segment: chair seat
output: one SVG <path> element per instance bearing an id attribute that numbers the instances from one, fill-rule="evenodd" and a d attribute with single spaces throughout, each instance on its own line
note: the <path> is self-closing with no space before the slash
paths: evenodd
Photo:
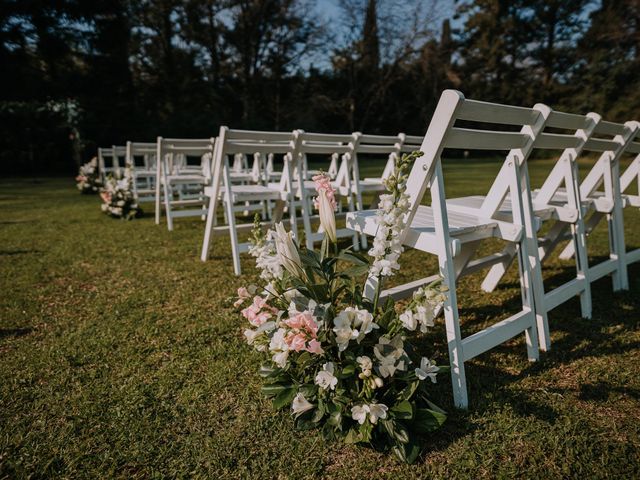
<path id="1" fill-rule="evenodd" d="M 203 184 L 208 182 L 205 176 L 196 174 L 184 174 L 182 175 L 170 175 L 166 177 L 169 184 Z M 161 180 L 164 181 L 164 179 Z"/>
<path id="2" fill-rule="evenodd" d="M 276 189 L 260 185 L 234 185 L 231 191 L 235 201 L 242 201 L 277 200 L 286 198 L 286 192 Z M 204 194 L 209 197 L 213 194 L 213 187 L 209 186 L 204 189 Z M 226 187 L 220 186 L 220 193 L 221 196 L 226 193 Z"/>
<path id="3" fill-rule="evenodd" d="M 253 174 L 244 172 L 230 172 L 229 176 L 230 176 L 232 182 L 255 182 L 255 178 L 254 178 Z"/>
<path id="4" fill-rule="evenodd" d="M 447 199 L 447 205 L 448 209 L 469 214 L 482 216 L 482 206 L 487 196 L 477 195 L 473 196 L 469 196 Z M 503 221 L 510 222 L 513 220 L 511 199 L 508 194 L 500 207 L 500 208 L 493 217 Z M 531 193 L 535 215 L 543 220 L 547 220 L 553 218 L 555 210 L 548 205 L 542 206 L 536 205 L 535 200 L 538 192 L 536 191 Z M 559 200 L 552 202 L 557 206 L 563 206 L 567 203 Z"/>
<path id="5" fill-rule="evenodd" d="M 449 233 L 452 238 L 459 238 L 462 242 L 494 237 L 498 225 L 497 221 L 473 215 L 448 210 Z M 419 206 L 415 215 L 404 243 L 408 246 L 431 253 L 437 253 L 435 249 L 438 243 L 435 231 L 435 222 L 433 209 L 429 206 Z M 376 209 L 357 212 L 351 212 L 347 214 L 347 227 L 362 233 L 375 236 L 378 228 Z"/>

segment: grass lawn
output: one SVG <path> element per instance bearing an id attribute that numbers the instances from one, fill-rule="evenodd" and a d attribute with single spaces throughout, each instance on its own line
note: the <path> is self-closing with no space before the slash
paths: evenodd
<path id="1" fill-rule="evenodd" d="M 178 219 L 174 233 L 154 225 L 150 203 L 144 218 L 130 222 L 112 220 L 100 212 L 98 197 L 79 195 L 70 179 L 4 179 L 0 183 L 0 478 L 176 478 L 471 478 L 640 478 L 640 263 L 630 267 L 630 291 L 613 294 L 609 277 L 594 283 L 594 319 L 580 320 L 577 298 L 550 312 L 553 347 L 538 363 L 527 363 L 523 338 L 517 338 L 467 364 L 471 408 L 467 412 L 453 410 L 449 376 L 441 375 L 433 395 L 450 414 L 446 425 L 434 435 L 415 466 L 401 465 L 392 457 L 365 448 L 325 443 L 319 433 L 295 433 L 288 413 L 274 413 L 259 391 L 260 381 L 255 373 L 260 357 L 244 344 L 240 330 L 241 320 L 228 300 L 238 287 L 257 280 L 250 256 L 243 256 L 244 276 L 234 278 L 227 237 L 216 238 L 212 259 L 205 264 L 198 260 L 204 224 L 197 220 Z M 515 266 L 495 294 L 481 293 L 479 273 L 459 281 L 463 333 L 467 335 L 505 316 L 508 310 L 518 308 L 520 296 Z M 499 163 L 489 160 L 447 162 L 445 169 L 448 196 L 485 192 Z M 435 260 L 412 250 L 402 257 L 404 268 L 397 280 L 418 278 L 434 271 Z M 448 363 L 443 321 L 424 337 L 424 351 L 442 364 Z M 553 259 L 543 271 L 548 286 L 572 276 L 572 263 Z M 640 212 L 626 209 L 627 245 L 640 248 Z M 606 229 L 599 229 L 589 240 L 591 257 L 601 258 L 608 253 Z M 532 182 L 539 183 L 552 164 L 539 160 L 531 165 Z"/>

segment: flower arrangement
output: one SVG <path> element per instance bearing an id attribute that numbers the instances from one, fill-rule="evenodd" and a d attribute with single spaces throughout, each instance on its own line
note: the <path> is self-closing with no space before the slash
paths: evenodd
<path id="1" fill-rule="evenodd" d="M 78 175 L 75 178 L 78 190 L 82 193 L 97 193 L 102 185 L 98 171 L 97 158 L 95 157 L 88 162 L 84 164 L 80 167 Z"/>
<path id="2" fill-rule="evenodd" d="M 101 208 L 103 212 L 113 217 L 126 219 L 129 220 L 142 215 L 142 211 L 137 203 L 137 199 L 133 191 L 133 176 L 130 165 L 127 165 L 123 178 L 118 180 L 109 175 L 104 187 L 100 190 L 100 195 L 103 201 Z"/>
<path id="3" fill-rule="evenodd" d="M 250 252 L 255 258 L 265 285 L 239 289 L 235 305 L 249 324 L 244 333 L 247 343 L 267 357 L 258 374 L 265 380 L 261 392 L 272 398 L 275 409 L 291 408 L 297 429 L 320 428 L 325 438 L 367 444 L 383 451 L 391 451 L 402 461 L 412 463 L 421 451 L 424 435 L 439 428 L 446 419 L 445 413 L 430 400 L 429 387 L 446 367 L 437 366 L 428 358 L 420 355 L 413 340 L 433 325 L 435 313 L 446 299 L 446 293 L 439 283 L 420 288 L 405 308 L 398 308 L 391 299 L 379 306 L 379 287 L 373 298 L 365 297 L 360 280 L 363 276 L 376 277 L 379 284 L 400 268 L 397 261 L 402 250 L 401 233 L 409 206 L 406 190 L 407 168 L 422 152 L 415 152 L 400 159 L 386 183 L 389 194 L 381 197 L 378 216 L 380 226 L 369 254 L 374 258 L 371 264 L 366 256 L 348 249 L 339 249 L 336 240 L 334 192 L 327 175 L 314 176 L 318 196 L 315 201 L 325 235 L 320 252 L 301 248 L 280 223 L 264 235 L 257 217 Z"/>

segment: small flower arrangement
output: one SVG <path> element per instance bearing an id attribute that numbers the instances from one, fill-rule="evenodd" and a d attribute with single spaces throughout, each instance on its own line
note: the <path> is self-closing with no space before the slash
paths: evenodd
<path id="1" fill-rule="evenodd" d="M 77 183 L 77 187 L 80 192 L 84 194 L 89 193 L 97 193 L 102 185 L 98 171 L 97 158 L 95 157 L 88 162 L 84 164 L 80 167 L 79 172 L 75 179 Z"/>
<path id="2" fill-rule="evenodd" d="M 369 254 L 374 258 L 371 264 L 366 256 L 348 249 L 339 250 L 336 240 L 334 192 L 326 175 L 314 177 L 318 196 L 315 202 L 325 235 L 320 252 L 301 248 L 280 223 L 264 235 L 257 217 L 250 252 L 255 258 L 265 284 L 261 287 L 239 288 L 235 307 L 243 307 L 241 314 L 250 326 L 243 331 L 246 341 L 265 356 L 266 361 L 257 372 L 264 380 L 262 392 L 272 398 L 275 409 L 291 408 L 297 430 L 319 428 L 327 439 L 339 439 L 347 443 L 364 443 L 383 451 L 391 451 L 402 461 L 412 463 L 418 456 L 424 443 L 424 435 L 439 428 L 446 419 L 445 413 L 431 401 L 429 387 L 446 368 L 435 365 L 430 359 L 419 354 L 414 340 L 434 324 L 434 315 L 447 297 L 439 282 L 420 288 L 405 308 L 399 309 L 390 298 L 380 306 L 378 287 L 373 298 L 365 298 L 360 280 L 363 276 L 376 277 L 379 283 L 399 269 L 398 258 L 403 249 L 400 236 L 409 206 L 406 190 L 407 168 L 422 152 L 414 152 L 398 161 L 394 173 L 385 183 L 390 193 L 381 197 L 378 216 L 380 226 Z"/>
<path id="3" fill-rule="evenodd" d="M 133 177 L 131 167 L 127 166 L 125 169 L 125 173 L 122 179 L 117 180 L 111 176 L 108 177 L 104 187 L 100 192 L 100 196 L 103 201 L 101 208 L 104 213 L 116 218 L 122 218 L 128 220 L 138 217 L 142 215 L 142 211 L 137 203 L 137 199 L 133 191 Z"/>

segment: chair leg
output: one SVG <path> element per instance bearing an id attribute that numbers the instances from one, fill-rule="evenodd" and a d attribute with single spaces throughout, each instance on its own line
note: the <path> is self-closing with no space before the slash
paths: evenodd
<path id="1" fill-rule="evenodd" d="M 440 273 L 446 272 L 443 283 L 448 287 L 449 291 L 444 307 L 444 313 L 448 347 L 450 364 L 454 403 L 457 408 L 464 409 L 468 409 L 468 397 L 466 385 L 466 379 L 459 321 L 455 285 L 455 274 L 453 266 L 443 258 L 439 258 Z"/>
<path id="2" fill-rule="evenodd" d="M 582 290 L 580 294 L 581 310 L 582 317 L 586 319 L 591 319 L 592 315 L 591 285 L 589 277 L 589 269 L 586 239 L 586 232 L 583 219 L 579 218 L 575 225 L 571 225 L 572 235 L 572 242 L 575 246 L 576 253 L 575 258 L 577 278 L 582 279 Z"/>
<path id="3" fill-rule="evenodd" d="M 314 235 L 312 230 L 310 217 L 309 200 L 303 197 L 300 202 L 302 211 L 303 223 L 305 235 L 306 245 L 307 249 L 313 249 L 314 242 L 313 239 Z"/>
<path id="4" fill-rule="evenodd" d="M 161 182 L 157 181 L 155 191 L 156 189 L 155 202 L 155 221 L 156 225 L 160 225 L 161 207 L 161 191 L 159 183 Z"/>
<path id="5" fill-rule="evenodd" d="M 506 256 L 501 262 L 492 266 L 486 276 L 481 285 L 481 289 L 486 292 L 490 292 L 494 291 L 500 281 L 512 263 L 516 255 L 516 247 L 514 243 L 510 243 L 503 249 L 502 253 Z"/>
<path id="6" fill-rule="evenodd" d="M 164 192 L 165 212 L 167 220 L 167 226 L 169 231 L 173 231 L 173 221 L 171 207 L 170 186 L 165 181 L 164 188 Z"/>
<path id="7" fill-rule="evenodd" d="M 207 216 L 204 236 L 202 249 L 201 254 L 201 261 L 205 262 L 208 259 L 213 226 L 216 213 L 214 208 L 215 202 L 214 198 L 210 198 Z"/>
<path id="8" fill-rule="evenodd" d="M 231 245 L 234 270 L 235 275 L 241 275 L 241 269 L 239 247 L 237 233 L 236 228 L 233 201 L 229 198 L 227 198 L 226 205 L 227 210 L 228 224 L 230 236 Z"/>

